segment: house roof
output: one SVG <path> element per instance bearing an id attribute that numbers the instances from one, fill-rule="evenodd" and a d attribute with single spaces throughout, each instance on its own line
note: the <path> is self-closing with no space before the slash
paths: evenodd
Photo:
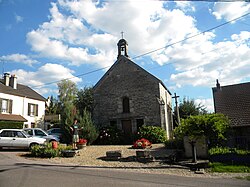
<path id="1" fill-rule="evenodd" d="M 250 126 L 250 82 L 248 83 L 244 83 L 232 85 L 224 86 L 217 85 L 219 86 L 212 88 L 214 100 L 215 113 L 221 113 L 229 117 L 232 126 Z"/>
<path id="2" fill-rule="evenodd" d="M 121 61 L 126 60 L 124 61 L 128 62 L 132 65 L 136 67 L 134 68 L 140 69 L 140 70 L 145 72 L 146 73 L 154 79 L 158 81 L 168 92 L 171 96 L 172 95 L 170 91 L 167 88 L 162 81 L 153 75 L 151 74 L 147 71 L 135 63 L 131 60 L 130 59 L 130 58 L 123 55 L 120 55 L 117 60 L 111 67 L 103 76 L 96 84 L 94 87 L 94 89 L 98 87 L 106 78 L 109 74 L 118 64 L 119 63 L 125 63 Z"/>
<path id="3" fill-rule="evenodd" d="M 21 115 L 7 114 L 0 114 L 0 121 L 16 121 L 23 122 L 27 122 L 27 120 L 23 117 Z"/>
<path id="4" fill-rule="evenodd" d="M 43 101 L 47 100 L 46 99 L 35 91 L 29 87 L 21 84 L 17 84 L 17 89 L 13 89 L 11 86 L 7 86 L 4 84 L 4 80 L 2 79 L 0 79 L 0 92 L 2 93 L 18 96 L 22 97 L 26 97 L 32 99 Z"/>

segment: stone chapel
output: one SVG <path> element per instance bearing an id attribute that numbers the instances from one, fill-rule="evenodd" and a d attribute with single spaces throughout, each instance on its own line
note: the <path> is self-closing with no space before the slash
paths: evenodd
<path id="1" fill-rule="evenodd" d="M 173 128 L 172 117 L 172 99 L 171 94 L 162 81 L 157 78 L 132 61 L 128 55 L 128 42 L 124 39 L 120 39 L 117 45 L 118 47 L 118 52 L 117 61 L 112 66 L 97 83 L 94 87 L 94 96 L 95 106 L 93 114 L 94 123 L 102 126 L 115 125 L 126 134 L 130 135 L 137 132 L 140 126 L 145 125 L 159 126 L 166 130 L 168 139 L 171 137 Z"/>

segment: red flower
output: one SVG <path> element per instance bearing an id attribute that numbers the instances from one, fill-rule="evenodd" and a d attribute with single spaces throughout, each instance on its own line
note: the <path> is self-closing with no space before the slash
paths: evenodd
<path id="1" fill-rule="evenodd" d="M 133 148 L 142 148 L 142 149 L 146 148 L 150 148 L 152 144 L 151 143 L 150 141 L 144 138 L 138 140 L 133 144 Z"/>
<path id="2" fill-rule="evenodd" d="M 79 139 L 78 145 L 79 144 L 86 144 L 87 142 L 87 140 L 83 138 Z"/>

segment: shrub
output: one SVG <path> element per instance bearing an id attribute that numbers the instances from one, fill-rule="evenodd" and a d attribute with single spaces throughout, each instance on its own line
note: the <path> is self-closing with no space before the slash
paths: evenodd
<path id="1" fill-rule="evenodd" d="M 250 151 L 248 150 L 242 150 L 234 148 L 224 147 L 216 147 L 209 149 L 209 151 L 208 151 L 210 156 L 215 155 L 220 155 L 234 153 L 240 155 L 245 155 L 250 154 Z"/>
<path id="2" fill-rule="evenodd" d="M 92 144 L 97 138 L 98 136 L 98 132 L 95 125 L 94 124 L 91 118 L 91 116 L 90 111 L 89 113 L 86 109 L 83 111 L 83 115 L 80 119 L 79 126 L 83 128 L 80 132 L 79 134 L 80 138 L 82 138 L 87 139 L 88 143 L 88 144 Z"/>
<path id="3" fill-rule="evenodd" d="M 182 125 L 180 125 L 174 129 L 174 133 L 175 137 L 179 139 L 183 139 L 184 136 L 188 136 L 192 138 L 194 138 L 202 136 L 206 136 L 209 141 L 209 147 L 221 146 L 226 139 L 226 134 L 229 130 L 230 129 L 229 122 L 228 118 L 222 114 L 206 114 L 208 115 L 191 116 L 185 119 L 182 119 L 181 124 Z"/>
<path id="4" fill-rule="evenodd" d="M 167 140 L 166 131 L 160 127 L 154 126 L 147 126 L 143 125 L 143 126 L 139 128 L 138 137 L 138 139 L 144 138 L 149 140 L 150 142 L 155 143 L 162 143 L 166 141 Z"/>
<path id="5" fill-rule="evenodd" d="M 95 144 L 104 145 L 117 145 L 121 144 L 122 134 L 121 130 L 120 130 L 115 126 L 109 126 L 107 127 L 103 127 L 100 131 L 99 135 L 95 143 Z"/>
<path id="6" fill-rule="evenodd" d="M 50 144 L 40 145 L 38 145 L 32 146 L 31 151 L 31 156 L 45 158 L 50 158 L 62 156 L 61 153 L 64 150 L 71 150 L 72 148 L 72 146 L 64 146 L 60 145 L 59 144 L 58 149 L 53 149 L 52 147 L 52 143 L 48 143 Z"/>
<path id="7" fill-rule="evenodd" d="M 14 129 L 22 129 L 23 127 L 23 122 L 19 122 L 7 121 L 0 121 L 0 129 L 7 129 L 5 128 L 11 129 L 9 128 Z"/>

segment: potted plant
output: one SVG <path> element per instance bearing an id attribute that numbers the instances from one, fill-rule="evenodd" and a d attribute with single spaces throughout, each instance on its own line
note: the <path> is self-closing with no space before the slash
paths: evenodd
<path id="1" fill-rule="evenodd" d="M 138 139 L 133 145 L 133 149 L 134 148 L 140 149 L 151 148 L 152 143 L 148 140 L 144 138 L 140 138 L 142 139 Z"/>
<path id="2" fill-rule="evenodd" d="M 77 144 L 77 148 L 80 149 L 84 149 L 82 148 L 86 147 L 87 143 L 87 140 L 83 138 L 80 138 L 78 143 Z"/>

